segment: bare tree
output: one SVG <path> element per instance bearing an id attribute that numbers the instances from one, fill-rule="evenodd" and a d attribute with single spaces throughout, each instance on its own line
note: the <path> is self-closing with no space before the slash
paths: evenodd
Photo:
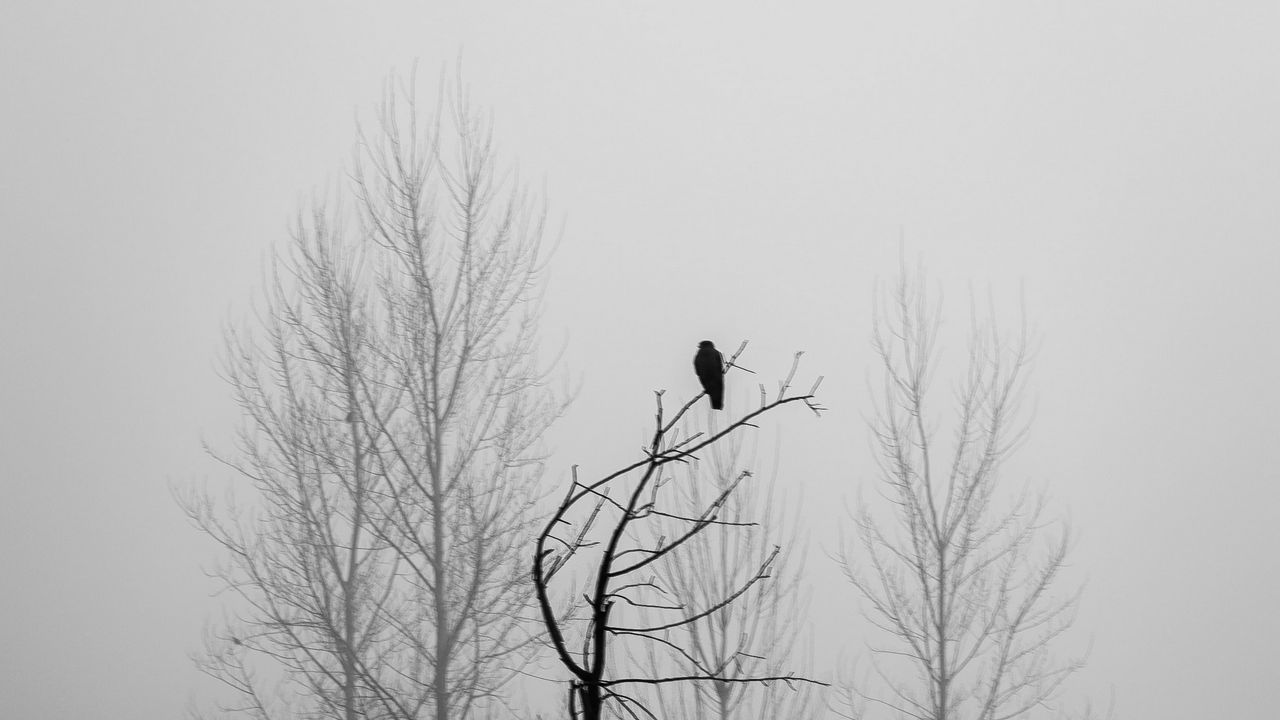
<path id="1" fill-rule="evenodd" d="M 251 523 L 235 523 L 208 497 L 188 497 L 183 505 L 201 527 L 231 552 L 221 578 L 248 606 L 234 633 L 217 633 L 203 666 L 248 699 L 243 707 L 262 717 L 274 716 L 250 656 L 295 688 L 295 716 L 465 719 L 492 707 L 528 655 L 537 626 L 533 587 L 516 550 L 532 540 L 543 465 L 537 440 L 564 408 L 537 363 L 536 334 L 543 272 L 545 207 L 496 162 L 489 124 L 475 113 L 460 82 L 443 100 L 441 113 L 420 118 L 412 86 L 390 82 L 378 111 L 376 131 L 361 134 L 351 188 L 356 221 L 345 221 L 341 210 L 321 209 L 295 233 L 293 250 L 276 273 L 264 318 L 265 344 L 231 333 L 228 378 L 249 420 L 232 466 L 254 483 L 262 505 Z"/>
<path id="2" fill-rule="evenodd" d="M 532 509 L 539 494 L 542 461 L 535 444 L 563 406 L 544 388 L 545 377 L 536 364 L 536 335 L 545 211 L 531 202 L 516 178 L 499 174 L 488 125 L 472 111 L 464 92 L 458 90 L 447 112 L 456 142 L 446 152 L 437 133 L 421 136 L 411 96 L 399 118 L 395 91 L 389 91 L 379 114 L 379 131 L 373 139 L 362 137 L 362 160 L 355 175 L 365 231 L 383 254 L 378 283 L 387 317 L 383 341 L 392 384 L 403 391 L 404 402 L 385 413 L 375 401 L 362 406 L 362 417 L 385 448 L 378 465 L 394 481 L 395 493 L 379 504 L 392 530 L 383 538 L 397 551 L 416 597 L 417 616 L 396 619 L 411 656 L 433 659 L 426 689 L 433 699 L 436 718 L 466 718 L 476 701 L 493 697 L 520 664 L 512 655 L 530 643 L 532 587 L 516 556 L 533 534 Z M 378 388 L 370 384 L 366 397 L 376 398 Z"/>
<path id="3" fill-rule="evenodd" d="M 656 717 L 634 691 L 635 687 L 685 683 L 815 682 L 788 674 L 741 674 L 699 664 L 687 645 L 672 635 L 691 625 L 725 613 L 771 574 L 780 551 L 775 546 L 738 579 L 737 584 L 712 597 L 682 596 L 662 572 L 665 562 L 711 528 L 745 528 L 752 523 L 723 519 L 725 506 L 739 484 L 750 476 L 743 471 L 714 493 L 707 493 L 705 503 L 684 508 L 669 501 L 671 478 L 663 474 L 670 463 L 688 463 L 770 411 L 796 401 L 820 412 L 815 396 L 821 377 L 806 394 L 792 394 L 791 390 L 800 354 L 771 401 L 761 386 L 761 406 L 718 430 L 681 436 L 679 423 L 703 394 L 697 396 L 668 419 L 664 414 L 663 393 L 658 391 L 654 431 L 643 458 L 588 484 L 578 480 L 575 466 L 573 482 L 561 503 L 538 537 L 533 562 L 533 575 L 544 622 L 557 658 L 571 675 L 568 699 L 569 717 L 600 720 L 609 702 L 617 715 Z M 674 659 L 666 667 L 686 668 L 666 675 L 630 674 L 610 670 L 627 656 L 627 644 L 653 645 Z M 569 564 L 579 557 L 585 577 L 585 591 L 567 591 L 568 614 L 558 614 L 551 585 Z M 745 342 L 728 362 L 728 370 L 735 369 Z M 662 527 L 672 528 L 677 527 L 670 536 L 661 534 Z"/>
<path id="4" fill-rule="evenodd" d="M 876 689 L 848 686 L 849 717 L 875 717 L 874 707 L 888 709 L 886 716 L 939 720 L 1000 720 L 1024 716 L 1054 700 L 1063 681 L 1081 665 L 1079 661 L 1054 662 L 1049 646 L 1072 624 L 1079 592 L 1054 592 L 1068 552 L 1067 530 L 1046 534 L 1042 501 L 1001 477 L 1000 469 L 1025 436 L 1026 426 L 1019 421 L 1019 408 L 1029 360 L 1025 327 L 1008 342 L 993 320 L 971 322 L 967 367 L 954 387 L 954 428 L 942 440 L 929 391 L 938 363 L 939 306 L 931 302 L 920 278 L 904 271 L 894 288 L 878 297 L 873 346 L 880 360 L 884 384 L 872 423 L 880 470 L 879 493 L 888 512 L 881 516 L 866 502 L 856 512 L 856 542 L 846 543 L 840 558 L 847 576 L 869 605 L 869 618 L 883 633 L 883 640 L 871 644 Z"/>
<path id="5" fill-rule="evenodd" d="M 654 686 L 652 695 L 662 717 L 673 720 L 807 718 L 818 712 L 816 688 L 808 684 L 790 687 L 783 683 L 745 683 L 736 681 L 755 676 L 778 677 L 796 665 L 796 650 L 802 650 L 809 596 L 803 587 L 804 549 L 799 516 L 777 489 L 777 455 L 773 472 L 764 486 L 752 475 L 726 498 L 719 518 L 731 524 L 714 524 L 687 542 L 683 553 L 666 555 L 659 565 L 673 595 L 688 600 L 681 612 L 692 621 L 664 634 L 662 639 L 686 649 L 688 655 L 674 658 L 680 668 L 677 674 L 699 673 L 728 680 Z M 704 460 L 692 459 L 678 468 L 671 483 L 679 506 L 700 508 L 732 486 L 735 479 L 756 464 L 756 436 L 750 438 L 751 452 L 744 457 L 742 436 L 731 436 L 703 453 Z M 741 585 L 775 552 L 768 579 L 756 584 L 738 601 L 709 616 L 697 618 L 699 608 L 709 607 Z M 660 652 L 657 643 L 648 643 L 639 661 L 653 676 L 670 670 L 671 654 Z M 674 537 L 682 528 L 670 521 L 658 533 Z M 809 669 L 802 661 L 800 671 Z"/>

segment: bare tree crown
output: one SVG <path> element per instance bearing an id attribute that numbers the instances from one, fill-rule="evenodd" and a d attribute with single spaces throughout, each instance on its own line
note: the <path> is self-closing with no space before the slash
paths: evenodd
<path id="1" fill-rule="evenodd" d="M 649 643 L 686 660 L 692 659 L 687 650 L 667 638 L 668 633 L 720 612 L 745 596 L 752 587 L 767 578 L 779 552 L 774 548 L 738 587 L 692 611 L 687 603 L 693 598 L 677 596 L 659 577 L 660 563 L 711 527 L 744 524 L 722 518 L 725 502 L 749 473 L 741 473 L 701 508 L 675 509 L 666 506 L 664 467 L 671 463 L 687 463 L 700 453 L 783 405 L 800 402 L 818 414 L 822 409 L 816 398 L 820 376 L 806 394 L 796 394 L 791 390 L 801 355 L 797 353 L 790 371 L 771 400 L 761 386 L 761 405 L 721 429 L 681 436 L 678 427 L 701 393 L 667 418 L 661 392 L 657 392 L 653 435 L 641 459 L 592 482 L 580 481 L 575 468 L 570 488 L 535 542 L 533 577 L 543 618 L 555 654 L 570 675 L 569 717 L 599 720 L 607 703 L 631 717 L 654 717 L 652 712 L 632 691 L 635 686 L 687 682 L 815 682 L 790 675 L 744 677 L 698 670 L 684 675 L 636 676 L 609 672 L 616 645 L 628 642 Z M 558 611 L 552 596 L 552 584 L 575 558 L 582 558 L 587 581 L 580 602 L 576 593 L 570 594 L 568 615 Z M 675 535 L 653 535 L 646 526 L 655 521 L 681 526 Z M 726 364 L 732 371 L 746 346 L 745 342 Z M 649 611 L 644 615 L 627 609 Z"/>
<path id="2" fill-rule="evenodd" d="M 919 280 L 904 273 L 900 281 L 879 301 L 872 343 L 881 365 L 881 392 L 871 424 L 880 473 L 879 485 L 888 513 L 880 514 L 870 502 L 862 502 L 854 515 L 856 538 L 840 555 L 847 576 L 870 607 L 869 618 L 890 643 L 873 642 L 872 662 L 878 683 L 865 678 L 846 686 L 851 717 L 873 717 L 875 708 L 885 709 L 889 718 L 901 715 L 929 720 L 1000 719 L 1022 717 L 1053 699 L 1064 680 L 1080 666 L 1079 661 L 1054 662 L 1048 648 L 1072 623 L 1078 591 L 1062 596 L 1053 591 L 1068 552 L 1067 532 L 1052 538 L 1048 554 L 1038 553 L 1036 539 L 1044 533 L 1043 502 L 1031 500 L 1025 491 L 1001 493 L 1000 468 L 1026 434 L 1017 412 L 1029 360 L 1025 329 L 1007 345 L 994 322 L 972 322 L 967 365 L 954 389 L 954 426 L 943 443 L 931 413 L 931 384 L 936 369 L 939 314 Z"/>
<path id="3" fill-rule="evenodd" d="M 541 436 L 565 405 L 548 390 L 537 356 L 537 324 L 545 258 L 545 206 L 497 163 L 489 122 L 473 110 L 460 80 L 434 116 L 421 116 L 412 85 L 389 81 L 372 130 L 361 129 L 350 187 L 351 214 L 340 204 L 318 207 L 296 223 L 291 245 L 275 262 L 260 328 L 228 331 L 227 377 L 246 418 L 239 446 L 224 461 L 253 484 L 260 511 L 248 518 L 222 512 L 209 497 L 191 496 L 183 503 L 197 524 L 228 552 L 218 576 L 242 601 L 241 619 L 212 637 L 201 668 L 230 687 L 241 701 L 227 708 L 257 717 L 466 718 L 493 707 L 534 646 L 534 588 L 517 555 L 535 533 L 532 510 L 541 493 Z M 271 694 L 269 678 L 282 678 L 285 692 Z"/>

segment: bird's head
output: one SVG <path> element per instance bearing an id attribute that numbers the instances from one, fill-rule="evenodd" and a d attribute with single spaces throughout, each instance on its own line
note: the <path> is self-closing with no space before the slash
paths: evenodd
<path id="1" fill-rule="evenodd" d="M 708 340 L 704 340 L 699 343 L 699 349 L 705 349 L 714 348 L 713 342 Z"/>

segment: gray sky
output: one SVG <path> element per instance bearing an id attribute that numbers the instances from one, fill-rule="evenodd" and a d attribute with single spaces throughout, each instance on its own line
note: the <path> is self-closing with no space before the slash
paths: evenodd
<path id="1" fill-rule="evenodd" d="M 650 419 L 654 387 L 686 396 L 697 389 L 689 364 L 698 339 L 752 340 L 751 366 L 766 377 L 785 371 L 792 350 L 807 349 L 806 370 L 824 374 L 828 417 L 783 416 L 781 481 L 802 487 L 820 546 L 833 547 L 840 506 L 871 476 L 865 425 L 871 287 L 895 272 L 900 237 L 941 282 L 950 319 L 964 323 L 969 284 L 1012 314 L 1020 287 L 1041 342 L 1033 383 L 1034 436 L 1009 473 L 1044 485 L 1078 536 L 1071 572 L 1089 585 L 1069 649 L 1092 644 L 1091 662 L 1072 689 L 1103 701 L 1112 687 L 1124 718 L 1268 717 L 1280 678 L 1276 504 L 1280 497 L 1280 200 L 1280 5 L 1271 2 L 869 3 L 794 4 L 773 11 L 741 3 L 466 3 L 460 2 L 78 3 L 18 1 L 0 9 L 0 550 L 0 715 L 17 718 L 174 718 L 199 682 L 186 657 L 219 607 L 198 567 L 212 555 L 169 498 L 169 483 L 226 479 L 202 454 L 201 439 L 225 444 L 236 416 L 215 370 L 223 321 L 243 315 L 266 256 L 302 200 L 339 184 L 359 113 L 367 114 L 387 73 L 418 61 L 424 88 L 461 52 L 476 102 L 493 109 L 501 151 L 547 192 L 565 228 L 543 326 L 549 345 L 567 339 L 566 364 L 583 379 L 581 397 L 553 435 L 557 478 L 574 462 L 591 471 L 630 458 Z M 814 553 L 815 623 L 837 624 L 856 607 L 852 589 Z"/>

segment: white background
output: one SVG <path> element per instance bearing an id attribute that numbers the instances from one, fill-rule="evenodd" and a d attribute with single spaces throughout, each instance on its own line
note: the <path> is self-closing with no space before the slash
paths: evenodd
<path id="1" fill-rule="evenodd" d="M 927 264 L 944 293 L 947 319 L 963 328 L 970 292 L 1015 316 L 1020 287 L 1040 345 L 1032 387 L 1034 434 L 1006 476 L 1048 490 L 1052 515 L 1069 519 L 1078 538 L 1068 579 L 1088 587 L 1067 651 L 1093 650 L 1069 694 L 1105 704 L 1113 688 L 1122 718 L 1270 717 L 1280 681 L 1276 509 L 1280 493 L 1280 290 L 1280 5 L 1270 2 L 901 2 L 808 4 L 705 3 L 235 2 L 7 2 L 0 7 L 0 717 L 174 719 L 202 684 L 186 658 L 219 606 L 200 570 L 213 549 L 188 526 L 169 494 L 170 484 L 231 480 L 202 453 L 201 440 L 227 446 L 237 416 L 215 368 L 222 324 L 246 316 L 265 261 L 302 201 L 340 186 L 359 117 L 368 118 L 388 72 L 417 66 L 428 99 L 443 68 L 461 58 L 476 102 L 493 110 L 500 150 L 535 186 L 545 186 L 563 231 L 543 326 L 548 348 L 566 342 L 565 369 L 583 383 L 579 399 L 552 435 L 554 481 L 576 462 L 592 473 L 632 458 L 650 420 L 653 388 L 686 397 L 697 390 L 689 359 L 704 336 L 729 349 L 751 338 L 750 365 L 767 380 L 785 371 L 792 350 L 807 350 L 805 371 L 825 374 L 826 418 L 783 412 L 765 433 L 783 441 L 779 481 L 803 491 L 810 524 L 819 666 L 860 651 L 865 637 L 839 631 L 858 604 L 823 551 L 833 549 L 844 506 L 873 475 L 865 428 L 872 285 L 895 275 L 900 245 Z M 955 333 L 944 337 L 944 361 L 963 358 Z"/>

